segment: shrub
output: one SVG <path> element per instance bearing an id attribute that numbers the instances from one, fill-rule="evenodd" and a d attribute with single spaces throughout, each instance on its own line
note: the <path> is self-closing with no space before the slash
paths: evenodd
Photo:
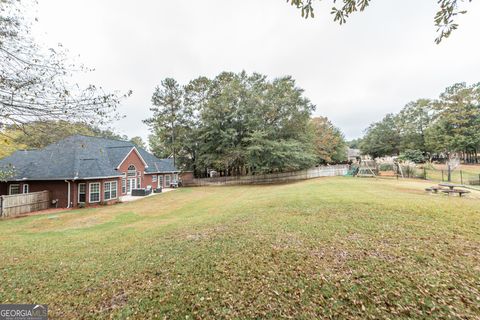
<path id="1" fill-rule="evenodd" d="M 425 161 L 425 158 L 421 150 L 413 150 L 407 149 L 399 156 L 399 160 L 406 161 L 411 161 L 415 163 L 421 163 Z"/>
<path id="2" fill-rule="evenodd" d="M 409 161 L 405 161 L 405 162 L 400 164 L 404 177 L 415 177 L 417 169 L 415 163 Z"/>

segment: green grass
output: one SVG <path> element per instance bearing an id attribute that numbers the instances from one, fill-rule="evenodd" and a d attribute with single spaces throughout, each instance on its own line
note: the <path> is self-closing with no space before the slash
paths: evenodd
<path id="1" fill-rule="evenodd" d="M 364 319 L 369 318 L 476 318 L 480 313 L 480 218 L 479 194 L 473 192 L 468 199 L 426 194 L 424 182 L 375 179 L 326 178 L 286 185 L 188 188 L 126 204 L 0 221 L 0 303 L 47 303 L 52 318 L 179 318 L 293 318 L 297 319 L 330 318 Z"/>

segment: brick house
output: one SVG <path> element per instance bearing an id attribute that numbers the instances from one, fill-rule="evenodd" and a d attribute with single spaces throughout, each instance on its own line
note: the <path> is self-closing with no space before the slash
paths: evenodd
<path id="1" fill-rule="evenodd" d="M 81 204 L 88 205 L 103 203 L 112 203 L 117 201 L 120 197 L 131 194 L 132 189 L 150 187 L 154 188 L 169 187 L 171 182 L 178 180 L 179 171 L 174 167 L 172 159 L 159 159 L 141 148 L 135 147 L 131 142 L 79 135 L 75 135 L 48 146 L 39 150 L 32 150 L 18 151 L 10 156 L 0 160 L 0 170 L 8 170 L 14 172 L 6 182 L 0 182 L 0 195 L 26 193 L 47 190 L 51 192 L 51 199 L 58 199 L 57 207 L 75 207 Z"/>

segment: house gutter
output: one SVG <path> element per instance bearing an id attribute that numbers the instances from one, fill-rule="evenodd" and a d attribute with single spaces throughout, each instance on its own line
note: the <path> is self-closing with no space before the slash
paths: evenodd
<path id="1" fill-rule="evenodd" d="M 159 171 L 157 172 L 144 172 L 144 174 L 148 175 L 155 174 L 159 174 L 174 173 L 179 173 L 182 171 Z M 192 170 L 191 172 L 193 172 Z"/>
<path id="2" fill-rule="evenodd" d="M 71 194 L 70 181 L 66 180 L 64 180 L 68 185 L 68 203 L 67 208 L 71 208 Z"/>

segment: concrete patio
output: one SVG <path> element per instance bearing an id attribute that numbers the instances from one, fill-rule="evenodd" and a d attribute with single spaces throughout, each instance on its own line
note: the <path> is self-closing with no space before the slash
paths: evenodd
<path id="1" fill-rule="evenodd" d="M 177 189 L 171 188 L 164 188 L 161 193 L 152 193 L 146 196 L 134 196 L 128 195 L 120 197 L 119 200 L 122 202 L 130 202 L 140 200 L 149 197 L 159 195 L 176 190 Z"/>

